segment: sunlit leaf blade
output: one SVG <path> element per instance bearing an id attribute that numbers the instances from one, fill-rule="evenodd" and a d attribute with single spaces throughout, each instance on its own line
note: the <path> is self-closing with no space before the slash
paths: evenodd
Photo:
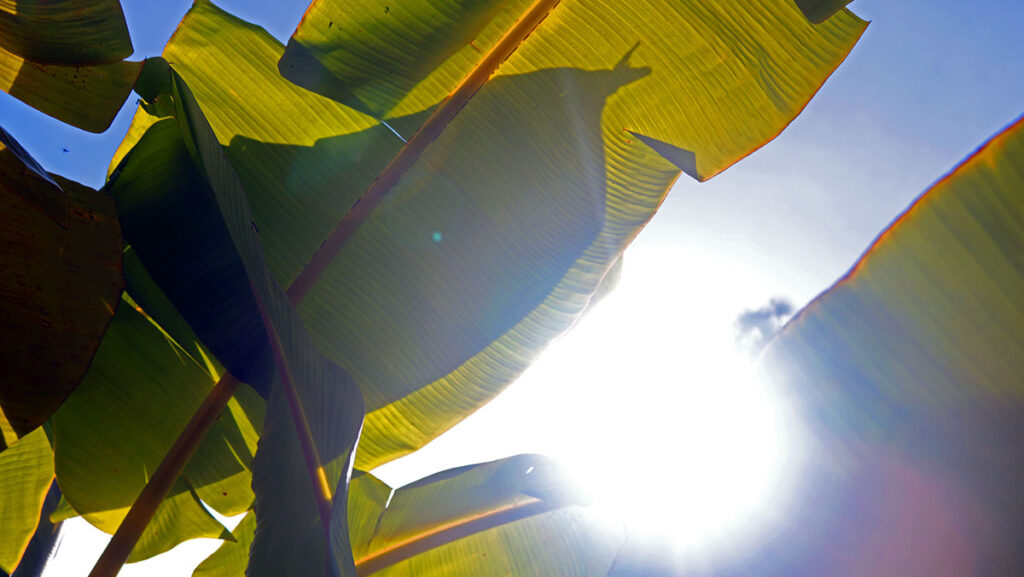
<path id="1" fill-rule="evenodd" d="M 822 27 L 811 26 L 791 2 L 768 0 L 749 2 L 638 0 L 615 3 L 581 0 L 559 4 L 498 71 L 496 77 L 561 67 L 595 70 L 611 68 L 629 53 L 631 65 L 650 68 L 652 74 L 630 86 L 611 103 L 604 123 L 611 129 L 635 132 L 697 157 L 697 177 L 709 178 L 776 135 L 793 117 L 847 53 L 865 25 L 849 12 Z M 281 64 L 282 74 L 307 88 L 330 87 L 325 95 L 356 94 L 376 109 L 398 98 L 398 88 L 406 88 L 402 103 L 388 116 L 399 117 L 424 110 L 441 101 L 528 8 L 531 0 L 518 0 L 493 7 L 487 2 L 407 4 L 398 9 L 384 0 L 366 0 L 357 3 L 315 0 L 293 36 Z M 443 20 L 445 26 L 464 26 L 457 51 L 453 40 L 438 41 L 422 23 Z M 407 43 L 430 55 L 417 65 L 386 69 L 386 62 L 406 62 Z M 366 84 L 371 71 L 390 89 L 380 90 Z M 448 58 L 432 71 L 424 68 L 447 54 Z M 377 47 L 372 55 L 362 52 L 364 45 Z M 294 78 L 292 64 L 303 71 Z"/>
<path id="2" fill-rule="evenodd" d="M 53 554 L 61 537 L 61 525 L 50 521 L 49 517 L 62 500 L 62 495 L 55 481 L 50 484 L 43 501 L 40 514 L 38 516 L 38 523 L 16 569 L 10 577 L 41 577 L 46 565 Z M 0 569 L 0 577 L 8 577 L 6 572 Z"/>
<path id="3" fill-rule="evenodd" d="M 819 450 L 813 457 L 840 490 L 815 502 L 847 503 L 818 534 L 826 534 L 825 542 L 844 542 L 842 554 L 825 545 L 794 561 L 790 569 L 831 563 L 852 568 L 842 574 L 885 574 L 885 564 L 899 564 L 901 574 L 1019 574 L 1024 564 L 1018 537 L 1024 530 L 1024 502 L 1020 497 L 1024 463 L 1020 458 L 1024 424 L 1024 214 L 1024 123 L 1020 119 L 933 186 L 882 234 L 847 276 L 803 310 L 766 349 L 764 361 L 776 380 L 799 402 Z"/>
<path id="4" fill-rule="evenodd" d="M 55 118 L 91 132 L 101 132 L 108 127 L 130 92 L 142 66 L 142 62 L 125 62 L 121 60 L 132 53 L 132 47 L 119 0 L 62 0 L 42 2 L 27 0 L 9 0 L 0 5 L 0 88 L 29 105 Z"/>
<path id="5" fill-rule="evenodd" d="M 466 577 L 472 576 L 603 575 L 611 568 L 624 540 L 621 528 L 608 524 L 573 498 L 572 488 L 548 459 L 534 455 L 523 455 L 442 472 L 395 490 L 369 474 L 353 474 L 349 497 L 349 526 L 359 575 L 408 575 Z M 251 515 L 236 529 L 236 543 L 226 543 L 197 569 L 196 577 L 242 577 L 244 568 L 246 540 L 244 532 L 252 530 Z"/>
<path id="6" fill-rule="evenodd" d="M 40 177 L 41 167 L 4 131 L 5 141 L 15 146 L 0 145 L 0 246 L 0 342 L 5 343 L 0 353 L 4 376 L 0 385 L 0 450 L 42 424 L 80 382 L 111 318 L 123 283 L 121 276 L 121 232 L 111 199 L 72 181 L 47 175 L 48 181 Z"/>
<path id="7" fill-rule="evenodd" d="M 575 514 L 558 510 L 581 504 L 556 464 L 539 455 L 521 455 L 492 462 L 443 471 L 397 489 L 383 503 L 377 498 L 379 494 L 367 479 L 364 491 L 353 490 L 354 505 L 370 515 L 372 532 L 353 535 L 352 547 L 360 574 L 366 575 L 405 563 L 402 573 L 439 575 L 454 573 L 468 575 L 503 574 L 508 567 L 518 565 L 533 566 L 532 572 L 519 567 L 518 574 L 547 574 L 560 564 L 571 569 L 572 573 L 591 574 L 612 556 L 622 537 L 619 531 L 609 529 L 605 534 L 592 534 L 593 528 L 582 522 L 577 526 L 565 525 Z M 496 530 L 506 538 L 515 536 L 537 544 L 541 542 L 542 534 L 533 535 L 528 527 L 535 524 L 529 519 L 549 515 L 558 520 L 552 525 L 537 523 L 533 529 L 573 529 L 562 544 L 554 539 L 544 551 L 533 551 L 522 542 L 506 549 L 496 545 L 503 540 L 487 533 Z M 573 554 L 573 538 L 596 541 Z M 585 558 L 591 553 L 589 571 L 580 571 L 580 554 Z M 502 529 L 508 524 L 525 525 Z M 451 550 L 431 553 L 444 547 Z"/>
<path id="8" fill-rule="evenodd" d="M 424 4 L 393 2 L 389 0 L 362 0 L 348 3 L 313 2 L 302 24 L 290 40 L 279 65 L 282 74 L 297 84 L 379 118 L 384 118 L 415 86 L 456 53 L 470 45 L 503 4 L 497 0 L 447 1 Z"/>
<path id="9" fill-rule="evenodd" d="M 164 500 L 153 519 L 147 526 L 127 561 L 134 562 L 145 560 L 170 550 L 185 539 L 205 537 L 229 540 L 233 539 L 232 534 L 209 513 L 200 501 L 198 495 L 183 477 L 171 489 L 172 497 Z"/>
<path id="10" fill-rule="evenodd" d="M 152 321 L 140 306 L 125 295 L 82 383 L 52 418 L 55 442 L 54 460 L 58 480 L 70 506 L 96 527 L 112 534 L 171 444 L 212 387 L 214 378 L 201 358 L 201 350 L 193 343 L 182 346 Z M 194 493 L 208 491 L 210 505 L 230 513 L 242 512 L 236 499 L 251 501 L 247 467 L 252 453 L 246 440 L 256 436 L 248 421 L 233 410 L 220 419 L 186 470 L 185 475 L 166 498 L 132 557 L 133 561 L 167 550 L 187 539 L 199 537 L 225 537 L 225 530 L 204 508 Z M 224 494 L 219 502 L 213 485 Z M 221 475 L 211 477 L 210 471 L 222 471 Z M 260 414 L 258 405 L 248 411 Z M 199 489 L 192 488 L 192 474 Z"/>
<path id="11" fill-rule="evenodd" d="M 819 23 L 823 22 L 849 4 L 853 0 L 794 0 L 797 5 L 807 18 L 814 23 Z"/>
<path id="12" fill-rule="evenodd" d="M 87 131 L 99 133 L 106 130 L 130 93 L 142 66 L 141 62 L 124 61 L 94 66 L 66 66 L 39 64 L 19 57 L 0 48 L 0 89 L 23 102 L 52 117 Z"/>
<path id="13" fill-rule="evenodd" d="M 722 52 L 695 32 L 685 42 L 598 31 L 616 41 L 599 50 L 588 44 L 567 48 L 563 44 L 582 40 L 561 24 L 536 48 L 555 42 L 568 55 L 590 54 L 578 62 L 562 55 L 513 56 L 437 140 L 344 249 L 299 308 L 318 347 L 351 372 L 365 393 L 370 411 L 360 446 L 359 464 L 366 469 L 416 449 L 489 400 L 521 372 L 543 345 L 573 323 L 624 246 L 653 214 L 680 169 L 634 135 L 691 146 L 671 134 L 693 133 L 700 176 L 709 176 L 781 130 L 848 51 L 864 24 L 848 14 L 816 29 L 792 6 L 758 6 L 744 10 L 676 15 L 716 26 L 720 19 L 742 28 L 744 40 L 752 29 L 773 39 L 726 60 L 727 67 L 696 88 L 701 59 Z M 263 31 L 227 15 L 206 2 L 198 2 L 188 14 L 163 53 L 191 86 L 246 189 L 269 267 L 283 285 L 293 280 L 336 224 L 404 144 L 395 134 L 369 117 L 290 85 L 276 70 L 283 49 Z M 388 123 L 406 137 L 418 128 L 430 111 L 516 16 L 501 11 L 476 38 L 422 82 L 391 112 Z M 653 51 L 664 44 L 685 51 L 675 59 Z M 662 152 L 681 165 L 686 155 L 662 146 Z M 118 155 L 128 150 L 142 133 L 134 128 Z M 754 15 L 757 9 L 770 16 L 771 31 Z M 674 60 L 690 66 L 665 76 Z M 152 118 L 141 114 L 136 122 L 152 124 Z M 678 98 L 692 88 L 699 97 Z M 653 113 L 641 119 L 631 109 Z M 752 79 L 749 68 L 766 72 Z M 689 22 L 677 28 L 691 34 Z M 656 74 L 664 85 L 648 82 Z"/>
<path id="14" fill-rule="evenodd" d="M 64 66 L 40 64 L 20 58 L 0 48 L 0 89 L 42 112 L 57 119 L 87 131 L 99 133 L 106 130 L 130 93 L 142 66 L 142 62 L 121 62 L 92 66 Z"/>
<path id="15" fill-rule="evenodd" d="M 0 570 L 10 574 L 18 564 L 37 526 L 43 501 L 53 479 L 53 463 L 50 445 L 45 432 L 40 427 L 23 437 L 0 454 Z"/>
<path id="16" fill-rule="evenodd" d="M 249 553 L 256 525 L 255 513 L 249 512 L 232 532 L 236 541 L 223 543 L 217 550 L 196 567 L 192 577 L 245 577 L 245 571 L 248 564 Z"/>
<path id="17" fill-rule="evenodd" d="M 119 0 L 62 0 L 41 2 L 33 0 L 9 0 L 0 6 L 0 48 L 26 59 L 42 64 L 73 65 L 90 65 L 117 62 L 131 55 L 133 49 Z"/>

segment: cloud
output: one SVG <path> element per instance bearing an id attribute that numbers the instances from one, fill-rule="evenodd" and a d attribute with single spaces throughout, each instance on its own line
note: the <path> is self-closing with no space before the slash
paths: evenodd
<path id="1" fill-rule="evenodd" d="M 773 297 L 766 305 L 757 309 L 744 311 L 737 318 L 734 324 L 737 332 L 736 338 L 738 347 L 752 355 L 758 354 L 768 341 L 785 323 L 792 315 L 794 311 L 794 306 L 789 300 L 781 297 Z"/>

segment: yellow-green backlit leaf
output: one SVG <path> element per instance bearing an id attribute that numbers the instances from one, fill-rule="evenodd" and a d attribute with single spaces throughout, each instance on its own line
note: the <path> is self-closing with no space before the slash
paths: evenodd
<path id="1" fill-rule="evenodd" d="M 0 88 L 29 105 L 55 118 L 91 132 L 101 132 L 107 128 L 129 94 L 143 63 L 121 61 L 132 53 L 132 46 L 119 0 L 0 0 Z"/>
<path id="2" fill-rule="evenodd" d="M 502 6 L 499 0 L 447 0 L 426 5 L 385 0 L 359 0 L 345 3 L 314 2 L 304 18 L 304 23 L 290 40 L 278 67 L 283 75 L 297 84 L 378 118 L 383 118 L 418 84 L 455 53 L 469 46 Z"/>
<path id="3" fill-rule="evenodd" d="M 500 460 L 444 471 L 394 490 L 368 473 L 354 473 L 350 486 L 348 519 L 358 575 L 474 577 L 591 576 L 607 574 L 625 540 L 621 528 L 605 522 L 573 499 L 571 488 L 550 460 L 536 455 L 521 455 Z M 201 565 L 193 577 L 243 577 L 248 544 L 246 534 L 254 528 L 251 513 L 236 530 L 237 542 L 225 544 Z"/>
<path id="4" fill-rule="evenodd" d="M 359 465 L 366 469 L 418 448 L 493 397 L 521 372 L 543 345 L 571 325 L 625 245 L 656 210 L 690 150 L 698 176 L 708 177 L 771 138 L 795 115 L 852 46 L 864 24 L 848 14 L 813 28 L 792 4 L 763 2 L 741 7 L 686 3 L 664 7 L 646 1 L 598 8 L 582 3 L 560 5 L 462 111 L 346 246 L 298 309 L 319 348 L 352 373 L 366 395 L 369 413 L 360 444 Z M 262 30 L 227 15 L 204 1 L 193 6 L 163 54 L 190 85 L 245 187 L 268 265 L 282 286 L 292 281 L 362 192 L 403 146 L 401 138 L 371 117 L 296 87 L 281 78 L 276 67 L 284 49 Z M 421 81 L 422 70 L 413 70 L 379 93 L 358 88 L 359 99 L 380 112 L 403 90 L 409 91 L 387 116 L 389 125 L 407 138 L 526 6 L 515 1 L 501 7 L 475 37 Z M 447 15 L 447 21 L 473 22 L 484 12 Z M 128 150 L 142 132 L 134 129 L 121 150 Z M 646 144 L 658 141 L 671 162 Z M 644 23 L 665 21 L 662 32 Z M 449 54 L 448 44 L 430 57 Z"/>
<path id="5" fill-rule="evenodd" d="M 119 0 L 1 0 L 0 5 L 0 48 L 25 59 L 42 64 L 69 65 L 91 65 L 117 62 L 131 55 L 133 50 L 126 24 Z"/>
<path id="6" fill-rule="evenodd" d="M 248 557 L 256 525 L 256 519 L 254 513 L 250 511 L 245 516 L 233 532 L 234 540 L 225 542 L 209 557 L 200 564 L 193 573 L 193 577 L 245 577 L 245 571 L 248 564 Z"/>
<path id="7" fill-rule="evenodd" d="M 0 89 L 52 117 L 87 131 L 99 133 L 106 130 L 130 93 L 142 66 L 142 62 L 132 62 L 124 61 L 93 66 L 68 66 L 41 64 L 21 58 L 0 48 Z"/>
<path id="8" fill-rule="evenodd" d="M 113 533 L 156 467 L 214 383 L 194 336 L 182 335 L 176 340 L 126 294 L 84 379 L 53 418 L 56 475 L 70 507 L 102 531 Z M 238 396 L 198 449 L 181 480 L 172 489 L 149 526 L 160 528 L 146 533 L 132 557 L 133 561 L 166 550 L 187 539 L 199 537 L 224 537 L 224 528 L 200 505 L 196 493 L 224 514 L 238 514 L 250 506 L 252 498 L 249 467 L 258 426 L 262 421 L 262 405 Z"/>
<path id="9" fill-rule="evenodd" d="M 856 510 L 836 523 L 864 529 L 859 538 L 846 541 L 851 559 L 874 560 L 882 567 L 890 560 L 908 558 L 901 574 L 935 574 L 938 567 L 966 562 L 984 573 L 1016 575 L 1024 564 L 1016 537 L 1024 527 L 1024 504 L 1019 493 L 1024 473 L 1020 444 L 1024 427 L 1024 240 L 1024 123 L 1020 119 L 933 186 L 877 239 L 849 274 L 800 313 L 766 349 L 764 361 L 776 379 L 799 404 L 826 462 L 862 493 L 859 499 L 874 503 L 904 500 L 905 513 L 889 514 L 889 506 Z M 957 545 L 930 549 L 925 542 L 930 539 Z M 852 574 L 887 574 L 864 565 Z"/>
<path id="10" fill-rule="evenodd" d="M 43 429 L 36 429 L 15 443 L 0 454 L 0 570 L 10 574 L 18 564 L 36 528 L 44 498 L 53 479 L 53 461 L 49 442 Z"/>

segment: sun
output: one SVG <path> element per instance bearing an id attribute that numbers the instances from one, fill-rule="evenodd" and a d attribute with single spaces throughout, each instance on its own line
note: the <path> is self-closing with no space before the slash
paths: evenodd
<path id="1" fill-rule="evenodd" d="M 568 467 L 579 486 L 594 499 L 594 505 L 635 532 L 668 541 L 680 552 L 730 547 L 768 527 L 781 514 L 798 467 L 801 449 L 798 422 L 786 399 L 758 372 L 750 355 L 737 346 L 733 322 L 744 306 L 744 279 L 731 276 L 729 263 L 681 257 L 678 250 L 630 251 L 620 286 L 549 350 L 523 379 L 550 408 L 547 417 L 558 424 L 537 450 L 555 456 Z M 712 284 L 694 283 L 694 277 L 718 280 Z"/>
<path id="2" fill-rule="evenodd" d="M 509 390 L 416 453 L 373 471 L 395 487 L 439 470 L 521 453 L 540 453 L 554 458 L 565 466 L 577 487 L 610 522 L 627 525 L 631 532 L 668 542 L 679 552 L 708 552 L 717 547 L 729 547 L 767 527 L 784 504 L 799 454 L 799 436 L 787 403 L 751 366 L 751 358 L 737 347 L 733 323 L 750 298 L 745 270 L 714 255 L 692 256 L 675 248 L 632 250 L 627 254 L 621 284 L 565 335 L 552 344 Z"/>

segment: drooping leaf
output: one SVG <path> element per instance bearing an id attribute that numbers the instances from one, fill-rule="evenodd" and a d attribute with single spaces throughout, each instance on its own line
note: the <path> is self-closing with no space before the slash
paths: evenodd
<path id="1" fill-rule="evenodd" d="M 9 0 L 0 7 L 0 48 L 26 59 L 42 64 L 71 65 L 91 65 L 117 62 L 131 55 L 133 50 L 127 27 L 119 0 L 52 0 L 44 2 L 33 0 Z"/>
<path id="2" fill-rule="evenodd" d="M 604 575 L 611 567 L 624 541 L 621 528 L 607 523 L 574 499 L 572 488 L 551 461 L 536 455 L 521 455 L 497 461 L 448 470 L 394 490 L 368 473 L 354 474 L 350 487 L 348 515 L 358 575 L 406 575 L 467 577 L 471 576 Z M 235 543 L 225 543 L 194 572 L 194 577 L 240 577 L 244 574 L 246 535 L 254 525 L 250 515 L 238 526 Z"/>
<path id="3" fill-rule="evenodd" d="M 53 479 L 53 465 L 52 454 L 46 434 L 40 427 L 12 444 L 8 449 L 0 453 L 0 570 L 11 574 L 18 564 L 37 526 L 43 501 Z"/>
<path id="4" fill-rule="evenodd" d="M 284 76 L 299 85 L 378 118 L 383 118 L 418 84 L 449 58 L 471 44 L 489 23 L 503 3 L 495 0 L 443 1 L 426 6 L 382 0 L 361 0 L 347 3 L 313 3 L 301 26 L 289 41 L 288 47 L 280 61 L 279 68 Z"/>
<path id="5" fill-rule="evenodd" d="M 189 303 L 188 307 L 181 310 L 192 329 L 235 376 L 267 395 L 273 370 L 273 359 L 255 300 L 249 289 L 249 281 L 212 196 L 183 197 L 184 192 L 207 186 L 201 173 L 196 170 L 176 119 L 169 117 L 151 125 L 113 176 L 106 190 L 116 201 L 127 239 L 164 295 L 173 303 Z M 201 234 L 179 235 L 183 222 L 187 222 Z M 182 204 L 191 204 L 187 221 L 180 214 Z M 194 266 L 197 254 L 203 254 L 202 268 Z"/>
<path id="6" fill-rule="evenodd" d="M 233 533 L 235 540 L 231 542 L 225 542 L 217 550 L 196 567 L 192 577 L 246 577 L 245 571 L 248 564 L 248 559 L 256 525 L 255 515 L 250 511 L 236 527 Z"/>
<path id="7" fill-rule="evenodd" d="M 220 323 L 239 336 L 270 345 L 240 354 L 251 365 L 276 360 L 275 378 L 259 447 L 253 463 L 254 506 L 259 519 L 251 557 L 252 574 L 311 573 L 350 574 L 352 565 L 345 520 L 347 481 L 363 416 L 362 399 L 357 386 L 341 368 L 321 357 L 309 339 L 296 313 L 264 264 L 242 187 L 197 103 L 178 75 L 167 68 L 166 96 L 173 103 L 174 117 L 152 124 L 114 173 L 109 188 L 116 196 L 129 231 L 129 239 L 148 270 L 169 285 L 168 296 L 188 305 L 188 294 L 201 294 L 195 287 L 173 284 L 176 275 L 194 275 L 193 286 L 207 288 L 206 298 L 215 303 L 239 302 L 238 308 L 254 317 L 257 331 L 238 330 L 237 319 L 249 319 L 228 309 L 211 310 L 213 324 Z M 189 258 L 196 249 L 216 254 L 217 267 L 195 268 Z M 189 306 L 182 313 L 202 334 L 210 330 Z M 219 283 L 234 288 L 222 297 L 208 292 Z M 218 346 L 223 359 L 237 358 L 240 353 Z M 259 331 L 260 339 L 248 336 Z"/>
<path id="8" fill-rule="evenodd" d="M 0 365 L 5 369 L 0 385 L 0 450 L 39 427 L 78 385 L 110 321 L 123 283 L 121 276 L 121 232 L 111 199 L 75 182 L 49 175 L 4 131 L 4 144 L 0 146 L 0 245 L 0 342 L 5 343 L 0 353 Z"/>
<path id="9" fill-rule="evenodd" d="M 61 536 L 61 526 L 60 522 L 55 523 L 49 520 L 49 516 L 58 506 L 62 499 L 62 495 L 55 481 L 52 481 L 46 493 L 42 503 L 37 525 L 15 570 L 9 577 L 41 577 L 48 561 L 54 552 Z M 8 577 L 8 573 L 0 569 L 0 577 Z M 52 472 L 52 457 L 50 460 Z"/>
<path id="10" fill-rule="evenodd" d="M 811 22 L 818 23 L 823 22 L 841 10 L 853 0 L 794 0 L 797 5 L 804 14 Z"/>
<path id="11" fill-rule="evenodd" d="M 832 566 L 838 574 L 906 575 L 1019 574 L 1024 564 L 1017 537 L 1024 531 L 1024 504 L 1019 495 L 1024 473 L 1020 442 L 1024 431 L 1024 278 L 1024 122 L 1020 119 L 933 186 L 885 231 L 844 278 L 804 309 L 766 349 L 764 361 L 773 376 L 798 401 L 818 449 L 812 458 L 825 481 L 817 485 L 839 487 L 816 503 L 847 503 L 809 533 L 820 536 L 819 544 L 788 560 L 777 574 L 803 574 L 808 567 Z M 793 524 L 802 529 L 810 525 L 799 519 Z"/>
<path id="12" fill-rule="evenodd" d="M 7 149 L 24 165 L 23 169 L 26 169 L 44 181 L 50 184 L 58 191 L 62 191 L 61 187 L 47 171 L 4 129 L 0 126 L 0 145 Z M 12 176 L 4 174 L 5 180 L 12 183 L 15 179 Z M 25 199 L 31 202 L 34 195 L 24 195 Z M 61 218 L 61 222 L 67 227 L 66 218 Z M 66 206 L 67 202 L 62 203 Z"/>
<path id="13" fill-rule="evenodd" d="M 142 66 L 142 62 L 122 62 L 93 66 L 67 66 L 45 65 L 22 59 L 0 49 L 0 88 L 14 97 L 50 116 L 87 131 L 99 133 L 106 130 L 130 93 Z"/>
<path id="14" fill-rule="evenodd" d="M 29 105 L 55 118 L 91 132 L 101 132 L 108 127 L 130 92 L 143 63 L 122 61 L 133 52 L 119 0 L 61 0 L 54 2 L 11 0 L 0 6 L 0 88 Z"/>
<path id="15" fill-rule="evenodd" d="M 620 251 L 654 212 L 680 169 L 633 134 L 694 152 L 698 177 L 708 177 L 781 131 L 856 41 L 864 24 L 849 14 L 813 28 L 792 5 L 758 4 L 743 8 L 704 3 L 665 7 L 665 14 L 637 20 L 637 30 L 621 31 L 621 13 L 560 5 L 428 149 L 344 248 L 299 308 L 316 343 L 328 357 L 350 370 L 366 396 L 369 410 L 357 462 L 366 469 L 418 448 L 490 399 L 524 369 L 543 344 L 572 325 Z M 397 153 L 404 142 L 379 121 L 289 85 L 278 76 L 277 64 L 283 48 L 260 29 L 198 1 L 171 40 L 163 54 L 190 85 L 244 185 L 268 265 L 282 285 L 290 283 L 367 186 Z M 355 90 L 370 109 L 385 110 L 399 96 L 399 87 L 416 87 L 389 113 L 389 126 L 407 137 L 523 10 L 522 1 L 502 7 L 467 46 L 462 47 L 422 81 L 422 70 L 401 71 L 408 76 L 380 92 Z M 640 22 L 665 22 L 665 28 L 687 37 L 669 41 Z M 134 129 L 117 156 L 123 157 L 143 131 Z M 437 61 L 452 48 L 447 44 L 426 51 Z M 135 122 L 153 124 L 152 115 L 140 113 Z M 479 22 L 454 15 L 447 22 Z M 652 10 L 645 2 L 622 4 Z"/>
<path id="16" fill-rule="evenodd" d="M 82 383 L 52 418 L 55 442 L 54 461 L 58 480 L 70 506 L 96 527 L 112 534 L 158 464 L 214 383 L 198 347 L 178 344 L 126 293 Z M 243 440 L 256 434 L 243 432 L 250 420 L 240 418 L 244 411 L 233 411 L 220 420 L 199 449 L 184 478 L 177 483 L 159 509 L 131 560 L 138 560 L 167 550 L 187 539 L 199 537 L 226 537 L 226 531 L 205 509 L 195 494 L 220 481 L 233 480 L 225 510 L 237 514 L 236 493 L 245 494 L 248 490 L 248 444 Z M 234 474 L 213 479 L 205 473 L 213 467 L 215 471 L 232 466 Z M 214 493 L 210 492 L 210 504 L 222 509 Z M 191 481 L 192 471 L 198 472 L 195 490 Z"/>

